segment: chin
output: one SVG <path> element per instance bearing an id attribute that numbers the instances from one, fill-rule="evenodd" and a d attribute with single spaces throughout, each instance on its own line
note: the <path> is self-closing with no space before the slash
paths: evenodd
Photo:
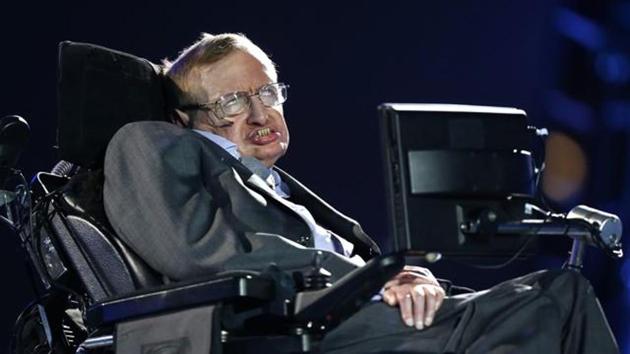
<path id="1" fill-rule="evenodd" d="M 269 155 L 259 156 L 255 156 L 256 158 L 262 162 L 268 167 L 272 167 L 280 158 L 283 154 L 280 155 L 276 154 L 274 155 Z"/>
<path id="2" fill-rule="evenodd" d="M 262 161 L 273 161 L 274 163 L 286 153 L 286 149 L 281 145 L 277 145 L 273 147 L 274 148 L 269 147 L 266 149 L 257 152 L 254 157 Z"/>

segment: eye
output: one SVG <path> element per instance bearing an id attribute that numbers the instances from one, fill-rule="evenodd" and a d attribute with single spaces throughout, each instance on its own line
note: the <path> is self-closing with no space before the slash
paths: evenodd
<path id="1" fill-rule="evenodd" d="M 239 105 L 241 103 L 239 98 L 235 96 L 231 97 L 222 102 L 222 105 L 224 108 L 228 108 Z"/>
<path id="2" fill-rule="evenodd" d="M 263 88 L 259 91 L 259 95 L 261 99 L 261 100 L 269 102 L 275 102 L 277 99 L 279 95 L 278 93 L 278 89 L 276 85 L 270 85 Z"/>
<path id="3" fill-rule="evenodd" d="M 247 103 L 247 95 L 237 94 L 230 95 L 222 98 L 220 104 L 223 111 L 226 115 L 233 115 L 241 113 L 245 107 Z"/>

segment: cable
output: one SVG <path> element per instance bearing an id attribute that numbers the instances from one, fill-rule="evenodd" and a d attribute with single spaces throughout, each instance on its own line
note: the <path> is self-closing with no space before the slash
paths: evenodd
<path id="1" fill-rule="evenodd" d="M 467 266 L 478 269 L 495 270 L 503 268 L 509 265 L 517 259 L 522 253 L 526 248 L 529 243 L 531 243 L 534 238 L 533 237 L 529 237 L 510 258 L 504 262 L 499 264 L 493 265 L 484 265 L 454 260 L 450 260 L 451 262 L 462 265 Z"/>
<path id="2" fill-rule="evenodd" d="M 50 234 L 50 232 L 46 226 L 58 212 L 49 207 L 60 194 L 57 190 L 38 198 L 37 205 L 33 205 L 33 201 L 29 184 L 21 171 L 13 170 L 14 175 L 20 179 L 21 184 L 16 187 L 15 219 L 16 223 L 14 230 L 20 239 L 22 248 L 26 251 L 25 256 L 28 276 L 36 300 L 23 312 L 27 315 L 31 316 L 33 304 L 40 304 L 44 306 L 46 299 L 52 294 L 68 304 L 72 303 L 79 308 L 82 314 L 86 313 L 87 305 L 85 297 L 78 292 L 65 286 L 56 280 L 48 273 L 41 247 L 42 227 Z M 39 352 L 51 352 L 51 348 L 42 344 L 35 350 Z M 15 334 L 24 322 L 24 318 L 15 322 L 17 327 L 14 332 Z M 19 338 L 14 338 L 13 349 L 21 346 Z M 41 292 L 38 282 L 42 282 L 47 286 L 47 291 Z"/>
<path id="3" fill-rule="evenodd" d="M 24 196 L 25 200 L 22 202 L 26 202 L 26 210 L 28 214 L 28 220 L 29 234 L 32 235 L 34 230 L 33 226 L 32 207 L 32 200 L 30 190 L 29 185 L 24 176 L 20 170 L 19 175 L 19 176 L 22 180 L 26 192 L 24 193 L 25 197 Z M 25 205 L 21 203 L 20 205 Z"/>
<path id="4" fill-rule="evenodd" d="M 538 137 L 542 147 L 541 150 L 542 158 L 540 164 L 541 165 L 537 165 L 537 160 L 534 153 L 532 156 L 534 166 L 536 173 L 535 183 L 534 187 L 536 193 L 534 197 L 542 203 L 544 207 L 550 210 L 552 209 L 549 205 L 545 197 L 542 187 L 541 183 L 541 178 L 546 168 L 546 139 L 549 135 L 548 129 L 544 128 L 537 128 L 534 126 L 528 126 L 527 129 L 534 132 L 535 136 Z"/>
<path id="5" fill-rule="evenodd" d="M 545 199 L 540 182 L 541 178 L 546 166 L 545 159 L 545 139 L 549 134 L 546 128 L 539 129 L 534 126 L 528 126 L 527 129 L 533 132 L 539 138 L 542 143 L 542 161 L 538 167 L 535 155 L 532 155 L 532 162 L 535 173 L 535 177 L 531 180 L 534 180 L 535 200 L 540 200 L 546 209 L 551 209 L 548 205 Z M 506 267 L 518 258 L 532 241 L 533 237 L 529 236 L 527 239 L 509 259 L 502 263 L 494 265 L 484 265 L 458 261 L 454 261 L 452 262 L 480 269 L 500 269 Z M 548 217 L 555 216 L 550 211 L 546 211 L 534 204 L 526 203 L 530 208 Z M 510 218 L 515 217 L 509 213 Z"/>
<path id="6" fill-rule="evenodd" d="M 530 235 L 519 247 L 515 253 L 508 259 L 502 263 L 498 264 L 490 265 L 485 265 L 466 262 L 454 260 L 450 260 L 454 263 L 478 269 L 494 270 L 503 268 L 509 265 L 519 258 L 525 250 L 529 244 L 533 241 L 534 237 Z M 529 208 L 542 214 L 546 217 L 550 217 L 554 214 L 543 209 L 536 205 L 531 203 L 525 202 L 524 206 Z M 509 219 L 519 219 L 522 217 L 519 215 L 512 215 L 510 208 L 507 208 L 507 215 Z M 541 224 L 534 232 L 536 235 L 542 226 Z M 529 201 L 529 198 L 525 199 Z"/>
<path id="7" fill-rule="evenodd" d="M 48 212 L 50 204 L 59 195 L 59 191 L 54 191 L 47 194 L 40 199 L 42 201 L 33 209 L 30 188 L 25 188 L 25 193 L 23 197 L 22 210 L 27 210 L 28 214 L 27 223 L 20 223 L 21 227 L 18 231 L 24 233 L 24 225 L 26 224 L 29 230 L 25 237 L 22 238 L 22 246 L 28 252 L 27 244 L 29 244 L 31 251 L 35 253 L 33 261 L 38 262 L 41 270 L 41 275 L 51 288 L 65 294 L 73 296 L 78 302 L 83 314 L 87 307 L 82 295 L 75 291 L 61 284 L 51 277 L 46 270 L 47 268 L 44 262 L 44 258 L 40 246 L 40 241 L 41 233 L 35 232 L 36 228 L 34 225 L 33 216 L 36 212 L 44 212 L 43 218 L 49 222 L 57 211 Z M 29 274 L 34 292 L 38 300 L 42 299 L 35 284 L 35 276 L 29 266 Z M 20 171 L 19 175 L 25 186 L 29 186 L 25 178 Z M 38 222 L 37 230 L 44 225 Z M 19 219 L 24 221 L 24 218 Z"/>

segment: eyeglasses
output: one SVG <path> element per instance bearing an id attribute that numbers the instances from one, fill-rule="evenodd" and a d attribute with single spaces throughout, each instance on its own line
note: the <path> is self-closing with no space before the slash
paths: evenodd
<path id="1" fill-rule="evenodd" d="M 219 97 L 216 101 L 209 103 L 185 105 L 179 108 L 184 109 L 194 109 L 207 110 L 212 112 L 218 120 L 242 114 L 250 109 L 251 105 L 251 97 L 258 96 L 263 105 L 267 107 L 277 106 L 284 103 L 287 99 L 287 90 L 289 85 L 282 83 L 271 83 L 260 87 L 256 92 L 252 94 L 242 91 L 230 93 Z"/>

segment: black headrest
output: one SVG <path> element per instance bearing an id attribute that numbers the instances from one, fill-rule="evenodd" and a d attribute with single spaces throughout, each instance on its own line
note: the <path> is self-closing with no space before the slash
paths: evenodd
<path id="1" fill-rule="evenodd" d="M 58 132 L 57 141 L 59 148 L 60 158 L 85 167 L 96 167 L 101 165 L 107 144 L 116 131 L 126 123 L 147 120 L 166 120 L 166 110 L 162 78 L 159 67 L 147 60 L 129 54 L 90 44 L 65 41 L 59 44 L 58 85 Z"/>

